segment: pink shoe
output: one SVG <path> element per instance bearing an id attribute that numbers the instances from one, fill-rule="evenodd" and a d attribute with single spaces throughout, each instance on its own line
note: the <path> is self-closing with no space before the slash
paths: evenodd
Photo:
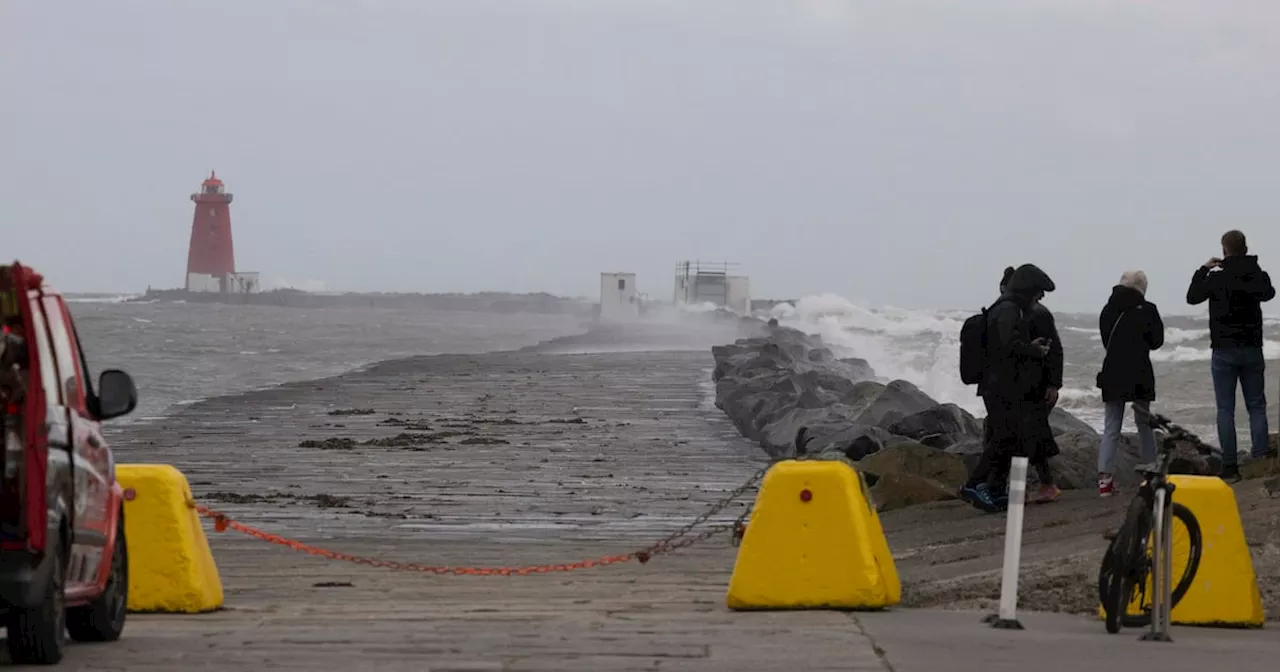
<path id="1" fill-rule="evenodd" d="M 1031 502 L 1037 504 L 1044 504 L 1052 502 L 1058 499 L 1061 494 L 1061 490 L 1057 487 L 1053 485 L 1045 485 L 1040 487 L 1034 498 L 1031 499 Z"/>

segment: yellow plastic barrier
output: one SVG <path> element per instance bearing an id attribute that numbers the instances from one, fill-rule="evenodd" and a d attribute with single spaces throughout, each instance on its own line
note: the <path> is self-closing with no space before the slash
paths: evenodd
<path id="1" fill-rule="evenodd" d="M 730 610 L 821 608 L 846 609 L 877 609 L 900 602 L 900 581 L 877 514 L 856 471 L 844 461 L 779 461 L 765 476 L 737 556 L 727 595 Z"/>
<path id="2" fill-rule="evenodd" d="M 1261 597 L 1233 490 L 1218 477 L 1174 475 L 1169 478 L 1176 485 L 1173 500 L 1189 509 L 1198 521 L 1202 538 L 1201 559 L 1190 588 L 1170 613 L 1172 624 L 1240 627 L 1263 627 L 1265 619 Z M 1185 530 L 1175 517 L 1174 521 L 1172 558 L 1174 583 L 1179 579 L 1187 561 Z M 1131 614 L 1138 614 L 1138 605 L 1136 601 L 1128 607 Z M 1148 605 L 1151 584 L 1148 580 Z"/>
<path id="3" fill-rule="evenodd" d="M 134 499 L 125 503 L 126 530 L 129 550 L 129 577 L 128 610 L 136 612 L 162 612 L 195 613 L 217 610 L 223 605 L 223 592 L 219 574 L 197 514 L 189 505 L 192 497 L 187 480 L 181 472 L 169 465 L 124 464 L 116 466 L 116 477 L 123 487 L 134 490 Z"/>

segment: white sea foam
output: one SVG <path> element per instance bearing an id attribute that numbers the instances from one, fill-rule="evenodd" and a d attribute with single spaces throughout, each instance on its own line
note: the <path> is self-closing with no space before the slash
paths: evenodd
<path id="1" fill-rule="evenodd" d="M 1206 340 L 1209 338 L 1209 329 L 1185 329 L 1166 327 L 1164 334 L 1164 341 L 1166 345 L 1174 345 L 1193 341 Z"/>
<path id="2" fill-rule="evenodd" d="M 69 303 L 122 303 L 138 297 L 140 295 L 134 294 L 102 295 L 94 294 L 78 295 L 76 294 L 63 294 L 64 300 Z"/>
<path id="3" fill-rule="evenodd" d="M 1195 341 L 1209 339 L 1209 329 L 1186 329 L 1171 327 L 1166 327 L 1164 334 L 1164 341 L 1166 345 L 1173 345 Z M 1063 329 L 1074 332 L 1088 334 L 1093 341 L 1101 341 L 1100 332 L 1095 328 L 1072 326 L 1068 326 Z"/>
<path id="4" fill-rule="evenodd" d="M 1157 362 L 1181 362 L 1206 361 L 1210 359 L 1212 353 L 1210 347 L 1194 347 L 1179 345 L 1171 348 L 1166 347 L 1151 353 L 1152 361 Z M 1266 340 L 1263 345 L 1264 357 L 1268 360 L 1280 359 L 1280 341 Z"/>
<path id="5" fill-rule="evenodd" d="M 819 335 L 822 339 L 842 356 L 856 356 L 867 360 L 881 377 L 907 379 L 936 399 L 957 404 L 973 412 L 983 413 L 981 401 L 975 397 L 975 388 L 963 384 L 959 377 L 959 332 L 966 314 L 955 311 L 917 311 L 886 307 L 874 309 L 860 306 L 833 293 L 801 298 L 794 305 L 787 303 L 775 305 L 767 316 L 777 318 L 781 324 Z"/>
<path id="6" fill-rule="evenodd" d="M 960 327 L 972 311 L 907 310 L 890 307 L 871 308 L 830 293 L 778 305 L 759 317 L 776 317 L 781 323 L 819 336 L 840 355 L 865 358 L 881 378 L 909 380 L 938 401 L 955 403 L 979 415 L 985 414 L 974 387 L 961 384 L 958 367 Z M 1092 384 L 1102 356 L 1097 329 L 1083 316 L 1059 315 L 1058 325 L 1066 346 L 1067 374 L 1066 386 L 1060 393 L 1060 406 L 1094 425 L 1101 423 L 1102 407 L 1100 393 Z M 1191 323 L 1165 329 L 1165 346 L 1151 354 L 1159 377 L 1171 372 L 1177 363 L 1203 361 L 1211 357 L 1205 320 L 1196 320 Z M 1180 390 L 1161 394 L 1161 403 L 1174 405 L 1175 409 L 1185 404 L 1204 405 L 1203 393 Z M 1267 359 L 1280 359 L 1280 341 L 1267 341 L 1263 349 Z"/>
<path id="7" fill-rule="evenodd" d="M 1059 392 L 1058 406 L 1073 415 L 1097 428 L 1101 429 L 1104 413 L 1104 408 L 1101 398 L 1101 390 L 1096 387 L 1064 387 Z"/>
<path id="8" fill-rule="evenodd" d="M 1088 388 L 1064 387 L 1059 392 L 1059 404 L 1065 408 L 1089 404 L 1094 405 L 1100 403 L 1101 399 L 1101 391 L 1097 388 Z"/>

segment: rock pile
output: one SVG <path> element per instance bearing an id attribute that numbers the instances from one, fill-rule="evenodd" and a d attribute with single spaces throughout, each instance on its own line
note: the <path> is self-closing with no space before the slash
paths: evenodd
<path id="1" fill-rule="evenodd" d="M 788 327 L 772 327 L 765 336 L 739 339 L 733 344 L 713 347 L 716 405 L 725 412 L 745 437 L 758 441 L 772 457 L 817 456 L 831 458 L 842 457 L 858 462 L 879 508 L 885 510 L 954 497 L 982 450 L 983 423 L 957 405 L 937 402 L 907 380 L 880 380 L 865 359 L 839 358 L 816 337 Z M 1096 487 L 1098 434 L 1091 426 L 1059 408 L 1054 410 L 1050 421 L 1062 454 L 1050 461 L 1057 484 L 1064 489 Z M 1115 475 L 1122 486 L 1135 484 L 1138 452 L 1135 439 L 1126 436 Z M 1203 473 L 1208 467 L 1185 455 L 1183 470 Z"/>

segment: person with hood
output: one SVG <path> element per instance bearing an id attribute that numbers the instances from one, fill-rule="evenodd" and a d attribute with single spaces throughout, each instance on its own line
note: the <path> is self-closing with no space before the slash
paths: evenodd
<path id="1" fill-rule="evenodd" d="M 1003 508 L 1002 496 L 991 488 L 1008 470 L 1008 464 L 1015 455 L 1030 456 L 1036 436 L 1030 430 L 1043 396 L 1037 399 L 1042 378 L 1042 365 L 1050 350 L 1046 338 L 1033 338 L 1031 314 L 1035 304 L 1044 294 L 1055 289 L 1053 281 L 1036 265 L 1024 264 L 1013 271 L 1001 296 L 987 311 L 986 330 L 986 365 L 979 388 L 987 413 L 985 423 L 989 436 L 978 463 L 960 493 L 962 499 L 985 511 L 994 512 Z"/>
<path id="2" fill-rule="evenodd" d="M 1217 410 L 1217 427 L 1222 453 L 1222 478 L 1230 481 L 1239 480 L 1235 414 L 1236 388 L 1239 383 L 1249 417 L 1252 443 L 1251 456 L 1256 459 L 1269 456 L 1267 406 L 1265 391 L 1265 360 L 1263 352 L 1263 318 L 1260 304 L 1274 298 L 1276 294 L 1269 275 L 1260 268 L 1256 255 L 1249 255 L 1245 235 L 1236 229 L 1224 234 L 1221 239 L 1223 258 L 1213 257 L 1194 273 L 1187 294 L 1187 301 L 1191 306 L 1209 302 L 1210 336 L 1212 353 L 1210 366 Z"/>
<path id="3" fill-rule="evenodd" d="M 1032 447 L 1030 451 L 1030 464 L 1035 469 L 1040 486 L 1039 490 L 1031 500 L 1036 503 L 1047 503 L 1056 500 L 1062 492 L 1056 487 L 1048 460 L 1060 453 L 1049 424 L 1049 417 L 1058 400 L 1058 393 L 1061 388 L 1064 364 L 1064 354 L 1052 312 L 1038 300 L 1031 308 L 1030 319 L 1031 340 L 1042 339 L 1049 347 L 1047 355 L 1040 363 L 1040 382 L 1034 399 L 1043 399 L 1043 404 L 1032 405 L 1035 412 L 1029 417 Z M 994 477 L 989 483 L 989 488 L 998 504 L 1007 504 L 1008 481 L 1009 474 L 1005 471 Z M 1006 291 L 1015 269 L 1011 266 L 1005 269 L 999 287 L 1002 296 Z M 984 446 L 991 442 L 991 423 L 984 423 Z"/>
<path id="4" fill-rule="evenodd" d="M 1098 487 L 1100 497 L 1110 497 L 1118 492 L 1113 478 L 1126 404 L 1131 404 L 1139 439 L 1141 459 L 1145 464 L 1156 460 L 1156 443 L 1150 421 L 1150 405 L 1156 398 L 1154 373 L 1150 353 L 1162 347 L 1164 340 L 1164 325 L 1156 305 L 1144 299 L 1149 284 L 1144 271 L 1125 271 L 1099 315 L 1099 332 L 1105 352 L 1102 368 L 1096 379 L 1105 407 L 1104 429 L 1098 456 Z"/>

